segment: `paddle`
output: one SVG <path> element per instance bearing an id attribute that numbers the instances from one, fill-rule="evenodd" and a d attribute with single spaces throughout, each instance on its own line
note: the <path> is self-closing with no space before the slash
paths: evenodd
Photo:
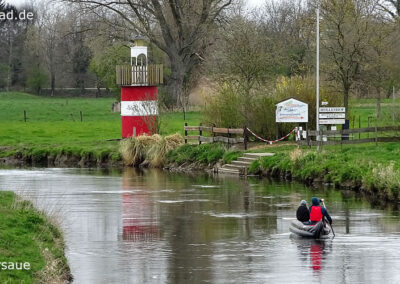
<path id="1" fill-rule="evenodd" d="M 333 235 L 333 237 L 335 237 L 335 233 L 332 225 L 331 223 L 328 225 L 330 225 Z M 325 203 L 323 199 L 321 199 L 323 205 L 326 209 Z M 326 219 L 327 223 L 329 223 L 328 221 L 327 221 Z M 325 217 L 324 217 L 325 219 L 327 218 Z"/>

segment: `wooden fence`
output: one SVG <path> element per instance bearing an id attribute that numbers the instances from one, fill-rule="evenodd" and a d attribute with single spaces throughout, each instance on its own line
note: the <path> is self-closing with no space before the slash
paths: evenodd
<path id="1" fill-rule="evenodd" d="M 351 144 L 367 143 L 372 142 L 378 143 L 379 142 L 400 142 L 400 127 L 397 126 L 376 127 L 361 128 L 355 129 L 337 130 L 315 131 L 307 131 L 307 140 L 299 140 L 297 144 L 304 146 L 313 146 Z M 368 135 L 368 137 L 361 137 L 364 133 Z M 317 142 L 317 136 L 321 137 Z M 315 136 L 315 140 L 311 139 Z M 388 134 L 386 133 L 391 132 Z"/>
<path id="2" fill-rule="evenodd" d="M 153 86 L 163 84 L 163 66 L 161 65 L 133 66 L 135 65 L 117 65 L 116 68 L 116 81 L 117 85 L 123 86 L 138 85 L 148 85 Z"/>
<path id="3" fill-rule="evenodd" d="M 188 143 L 188 140 L 196 140 L 199 145 L 203 143 L 207 143 L 222 142 L 228 144 L 228 146 L 240 143 L 244 143 L 244 147 L 247 151 L 248 137 L 248 132 L 246 127 L 242 128 L 220 128 L 213 126 L 209 127 L 200 125 L 201 126 L 189 126 L 186 122 L 184 127 L 185 135 L 185 143 Z M 188 131 L 196 131 L 200 135 L 188 135 Z M 203 132 L 207 132 L 210 133 L 210 136 L 203 136 Z"/>

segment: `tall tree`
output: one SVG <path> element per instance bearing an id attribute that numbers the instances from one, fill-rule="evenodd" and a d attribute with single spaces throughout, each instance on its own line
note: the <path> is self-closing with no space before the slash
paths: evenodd
<path id="1" fill-rule="evenodd" d="M 182 92 L 193 80 L 192 76 L 195 69 L 201 62 L 207 47 L 212 44 L 213 40 L 209 36 L 216 22 L 226 8 L 230 5 L 233 0 L 122 0 L 118 1 L 110 0 L 60 0 L 68 2 L 80 4 L 80 7 L 101 14 L 99 11 L 105 9 L 118 15 L 123 24 L 132 31 L 124 35 L 126 40 L 132 40 L 133 34 L 138 34 L 145 35 L 153 43 L 166 53 L 170 61 L 171 69 L 171 74 L 168 84 L 169 90 L 177 101 L 182 94 Z M 117 23 L 109 21 L 113 26 Z"/>
<path id="2" fill-rule="evenodd" d="M 370 23 L 368 18 L 371 12 L 369 1 L 347 0 L 321 0 L 322 21 L 321 40 L 325 54 L 324 70 L 328 76 L 329 79 L 334 81 L 340 85 L 343 96 L 344 105 L 348 114 L 349 99 L 350 91 L 360 74 L 361 65 L 364 60 L 368 42 Z"/>

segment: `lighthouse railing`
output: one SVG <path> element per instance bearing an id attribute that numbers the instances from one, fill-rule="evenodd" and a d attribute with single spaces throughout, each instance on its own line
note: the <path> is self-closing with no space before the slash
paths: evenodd
<path id="1" fill-rule="evenodd" d="M 117 65 L 116 68 L 116 81 L 117 85 L 124 86 L 151 86 L 163 84 L 163 65 L 147 65 L 143 66 L 135 65 Z"/>

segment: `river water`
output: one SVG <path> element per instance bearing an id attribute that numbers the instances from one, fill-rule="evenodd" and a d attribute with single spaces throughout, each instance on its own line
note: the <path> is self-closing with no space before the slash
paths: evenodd
<path id="1" fill-rule="evenodd" d="M 0 169 L 0 188 L 17 192 L 34 202 L 37 206 L 58 219 L 64 231 L 67 248 L 66 252 L 75 283 L 306 283 L 400 283 L 400 220 L 397 205 L 383 206 L 375 201 L 371 202 L 352 192 L 339 191 L 327 188 L 313 189 L 297 183 L 280 183 L 252 178 L 244 180 L 233 177 L 212 177 L 205 175 L 193 176 L 167 173 L 155 170 L 142 172 L 127 168 L 122 172 L 117 171 L 78 169 Z M 300 200 L 305 199 L 310 201 L 312 196 L 325 198 L 327 207 L 334 220 L 335 239 L 320 241 L 293 238 L 288 228 Z"/>

